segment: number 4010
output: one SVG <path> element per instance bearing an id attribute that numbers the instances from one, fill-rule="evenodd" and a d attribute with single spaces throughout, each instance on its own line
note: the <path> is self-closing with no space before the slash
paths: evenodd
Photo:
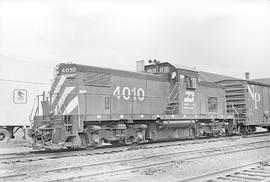
<path id="1" fill-rule="evenodd" d="M 119 100 L 121 97 L 122 96 L 124 100 L 130 100 L 133 96 L 133 100 L 136 100 L 138 98 L 139 101 L 143 101 L 144 99 L 145 94 L 143 89 L 141 88 L 137 88 L 139 89 L 135 88 L 131 89 L 128 87 L 123 87 L 121 91 L 121 89 L 120 86 L 117 86 L 114 91 L 113 94 L 113 96 L 117 97 Z"/>
<path id="2" fill-rule="evenodd" d="M 75 73 L 76 72 L 76 68 L 74 67 L 68 68 L 70 67 L 65 67 L 67 68 L 62 68 L 62 73 Z"/>

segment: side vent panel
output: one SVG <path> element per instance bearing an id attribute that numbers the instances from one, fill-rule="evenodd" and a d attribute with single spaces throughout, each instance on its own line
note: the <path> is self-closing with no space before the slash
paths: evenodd
<path id="1" fill-rule="evenodd" d="M 86 74 L 85 72 L 84 81 L 85 85 L 89 85 L 104 86 L 110 86 L 111 81 L 111 77 L 110 74 L 94 72 L 87 72 Z"/>

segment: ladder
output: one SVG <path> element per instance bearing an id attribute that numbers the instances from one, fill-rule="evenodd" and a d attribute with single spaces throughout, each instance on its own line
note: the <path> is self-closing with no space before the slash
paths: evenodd
<path id="1" fill-rule="evenodd" d="M 170 93 L 168 97 L 168 100 L 166 105 L 165 114 L 176 114 L 177 112 L 177 108 L 179 108 L 179 93 L 178 86 L 179 88 L 179 83 L 176 83 Z"/>
<path id="2" fill-rule="evenodd" d="M 227 105 L 227 112 L 233 112 L 234 115 L 238 123 L 242 123 L 246 122 L 247 118 L 247 114 L 246 97 L 246 88 L 244 84 L 240 82 L 234 82 L 230 83 L 226 83 L 222 84 L 225 88 L 225 93 Z"/>

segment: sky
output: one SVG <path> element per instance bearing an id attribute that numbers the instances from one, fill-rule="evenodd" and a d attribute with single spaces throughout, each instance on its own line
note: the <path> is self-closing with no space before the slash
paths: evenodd
<path id="1" fill-rule="evenodd" d="M 47 82 L 53 78 L 53 67 L 62 62 L 67 62 L 132 71 L 136 70 L 136 61 L 154 59 L 165 61 L 196 68 L 198 70 L 242 78 L 245 72 L 251 72 L 251 78 L 259 78 L 270 77 L 270 0 L 151 0 L 42 0 L 0 0 L 0 78 L 30 81 Z"/>

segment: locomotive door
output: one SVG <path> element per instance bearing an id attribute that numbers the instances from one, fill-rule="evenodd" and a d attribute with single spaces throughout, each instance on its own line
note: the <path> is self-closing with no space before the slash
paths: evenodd
<path id="1" fill-rule="evenodd" d="M 178 114 L 179 112 L 179 80 L 177 78 L 177 72 L 175 71 L 174 70 L 171 74 L 170 86 L 170 90 L 169 101 L 167 108 L 167 113 L 170 114 Z"/>
<path id="2" fill-rule="evenodd" d="M 111 84 L 111 75 L 107 73 L 103 73 L 91 71 L 89 71 L 84 74 L 84 82 L 85 86 L 84 89 L 86 89 L 86 93 L 82 94 L 84 95 L 84 99 L 82 99 L 82 105 L 80 109 L 85 111 L 85 116 L 92 118 L 100 119 L 109 118 L 110 116 L 110 104 L 111 100 L 110 96 Z"/>
<path id="3" fill-rule="evenodd" d="M 102 118 L 109 118 L 110 112 L 110 94 L 109 96 L 110 91 L 110 87 L 104 87 L 88 86 L 87 89 L 89 92 L 84 94 L 84 108 L 82 107 L 81 109 L 85 109 L 85 115 L 91 117 L 96 117 L 97 119 Z"/>
<path id="4" fill-rule="evenodd" d="M 188 74 L 187 75 L 181 74 L 179 75 L 180 79 L 180 102 L 181 100 L 180 106 L 180 110 L 181 114 L 185 114 L 189 115 L 198 113 L 197 112 L 196 105 L 196 95 L 197 79 L 196 75 L 192 75 Z"/>

